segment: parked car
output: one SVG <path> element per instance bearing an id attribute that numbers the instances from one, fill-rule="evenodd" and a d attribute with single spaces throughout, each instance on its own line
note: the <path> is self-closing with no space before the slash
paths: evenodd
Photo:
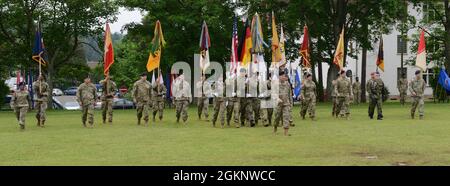
<path id="1" fill-rule="evenodd" d="M 63 91 L 61 89 L 55 88 L 52 90 L 52 95 L 55 96 L 62 96 L 63 95 Z"/>
<path id="2" fill-rule="evenodd" d="M 63 106 L 64 109 L 67 110 L 80 110 L 81 108 L 79 104 L 77 103 L 79 102 L 66 102 Z"/>
<path id="3" fill-rule="evenodd" d="M 131 101 L 124 99 L 115 99 L 113 105 L 113 109 L 133 109 L 135 108 L 135 104 Z"/>
<path id="4" fill-rule="evenodd" d="M 64 90 L 64 95 L 76 95 L 77 91 L 77 87 L 69 87 L 68 89 Z"/>

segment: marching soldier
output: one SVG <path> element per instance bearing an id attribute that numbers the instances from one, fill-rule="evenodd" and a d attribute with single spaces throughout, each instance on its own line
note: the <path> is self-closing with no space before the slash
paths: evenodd
<path id="1" fill-rule="evenodd" d="M 256 90 L 250 88 L 253 87 L 254 89 L 254 82 L 250 83 L 250 79 L 247 76 L 247 74 L 244 74 L 245 78 L 241 78 L 237 80 L 240 81 L 244 81 L 242 82 L 238 82 L 238 84 L 240 84 L 245 88 L 244 91 L 244 97 L 241 97 L 240 102 L 241 100 L 240 107 L 240 118 L 241 126 L 245 126 L 245 124 L 247 121 L 250 125 L 250 127 L 254 127 L 255 125 L 254 111 L 252 106 L 253 106 L 254 95 L 251 94 Z"/>
<path id="2" fill-rule="evenodd" d="M 405 105 L 407 93 L 408 87 L 408 81 L 405 73 L 402 73 L 401 77 L 397 82 L 397 86 L 400 96 L 400 103 L 401 105 Z"/>
<path id="3" fill-rule="evenodd" d="M 206 78 L 203 74 L 201 77 L 201 80 L 196 84 L 197 92 L 197 99 L 198 113 L 198 117 L 200 121 L 201 119 L 202 113 L 207 121 L 208 121 L 209 113 L 208 115 L 209 100 L 210 86 L 206 80 Z"/>
<path id="4" fill-rule="evenodd" d="M 167 89 L 164 84 L 162 80 L 161 81 L 162 76 L 159 76 L 156 81 L 157 82 L 153 82 L 152 89 L 152 93 L 153 113 L 153 122 L 155 122 L 155 120 L 157 113 L 160 113 L 158 114 L 160 122 L 163 118 L 163 113 L 165 104 L 165 100 L 167 91 Z"/>
<path id="5" fill-rule="evenodd" d="M 115 92 L 117 89 L 115 82 L 111 80 L 112 77 L 108 75 L 107 75 L 104 80 L 101 80 L 100 83 L 102 85 L 103 89 L 102 96 L 101 94 L 102 106 L 102 120 L 104 125 L 106 122 L 107 116 L 108 114 L 108 121 L 111 125 L 113 117 L 113 110 L 112 105 L 113 107 L 113 101 Z"/>
<path id="6" fill-rule="evenodd" d="M 29 108 L 31 108 L 31 99 L 28 90 L 27 90 L 24 82 L 20 82 L 19 85 L 19 90 L 15 91 L 12 96 L 12 98 L 10 104 L 11 108 L 13 109 L 16 116 L 16 118 L 19 123 L 21 131 L 25 130 L 25 124 L 26 112 L 27 114 Z"/>
<path id="7" fill-rule="evenodd" d="M 39 75 L 38 80 L 36 80 L 33 84 L 33 90 L 36 94 L 36 104 L 35 106 L 37 109 L 36 117 L 37 121 L 37 126 L 40 127 L 44 127 L 46 119 L 46 112 L 48 100 L 49 90 L 49 86 L 45 81 L 43 75 Z"/>
<path id="8" fill-rule="evenodd" d="M 277 128 L 279 125 L 280 121 L 282 121 L 284 130 L 284 135 L 286 136 L 290 136 L 289 132 L 288 134 L 290 124 L 289 119 L 291 118 L 289 110 L 290 105 L 289 96 L 290 96 L 289 91 L 291 88 L 290 83 L 289 85 L 287 74 L 285 70 L 281 70 L 279 73 L 279 85 L 278 87 L 279 89 L 277 93 L 278 95 L 275 123 L 273 132 L 275 133 L 277 132 Z"/>
<path id="9" fill-rule="evenodd" d="M 272 99 L 271 92 L 272 73 L 269 73 L 269 79 L 261 82 L 260 86 L 266 88 L 261 91 L 262 92 L 260 96 L 261 101 L 262 117 L 261 115 L 262 122 L 264 127 L 268 127 L 268 126 L 272 125 L 272 119 L 274 107 L 274 100 Z"/>
<path id="10" fill-rule="evenodd" d="M 312 76 L 313 75 L 309 74 L 306 77 L 306 81 L 303 83 L 302 88 L 301 99 L 303 100 L 302 104 L 302 108 L 300 114 L 303 120 L 304 120 L 307 112 L 308 110 L 309 116 L 312 120 L 315 120 L 315 116 L 316 96 L 316 85 L 314 81 L 312 81 Z"/>
<path id="11" fill-rule="evenodd" d="M 366 87 L 366 89 L 369 95 L 369 109 L 368 113 L 371 120 L 373 117 L 375 111 L 375 107 L 377 107 L 377 118 L 378 120 L 382 120 L 383 116 L 382 111 L 382 95 L 384 87 L 384 83 L 383 82 L 375 72 L 371 73 L 371 79 L 367 82 Z"/>
<path id="12" fill-rule="evenodd" d="M 359 82 L 359 78 L 357 77 L 356 76 L 355 81 L 352 86 L 353 93 L 354 97 L 353 99 L 355 104 L 360 104 L 361 92 L 361 83 Z"/>
<path id="13" fill-rule="evenodd" d="M 353 99 L 353 95 L 352 88 L 350 80 L 346 77 L 346 75 L 345 71 L 341 71 L 340 73 L 340 77 L 337 79 L 335 89 L 337 100 L 338 102 L 336 111 L 335 112 L 337 118 L 339 114 L 343 117 L 344 117 L 344 113 L 347 120 L 350 119 L 350 100 Z"/>
<path id="14" fill-rule="evenodd" d="M 337 96 L 337 92 L 335 90 L 337 79 L 340 76 L 339 73 L 336 75 L 336 79 L 333 80 L 331 86 L 332 84 L 331 88 L 331 92 L 332 106 L 333 104 L 332 109 L 332 116 L 334 117 L 339 115 L 340 114 L 336 112 L 337 108 L 338 100 L 336 94 Z"/>
<path id="15" fill-rule="evenodd" d="M 213 92 L 214 100 L 214 112 L 212 120 L 214 128 L 216 125 L 217 118 L 220 116 L 221 128 L 224 128 L 225 120 L 226 101 L 226 97 L 224 96 L 225 88 L 222 77 L 218 77 L 220 78 L 214 83 L 214 94 Z"/>
<path id="16" fill-rule="evenodd" d="M 184 79 L 184 75 L 180 75 L 177 79 L 174 85 L 174 89 L 176 105 L 176 110 L 177 124 L 178 122 L 179 124 L 180 116 L 185 124 L 186 124 L 188 117 L 188 115 L 187 110 L 190 102 L 192 102 L 191 88 L 189 83 Z"/>
<path id="17" fill-rule="evenodd" d="M 249 95 L 246 100 L 247 100 L 248 106 L 250 106 L 248 112 L 252 112 L 247 114 L 248 115 L 253 115 L 253 124 L 251 124 L 251 127 L 253 127 L 257 125 L 259 120 L 260 114 L 260 100 L 258 99 L 259 87 L 259 82 L 258 78 L 259 76 L 259 72 L 255 72 L 257 73 L 253 73 L 252 77 L 248 79 L 248 91 Z"/>
<path id="18" fill-rule="evenodd" d="M 138 125 L 141 125 L 141 118 L 143 117 L 145 124 L 145 126 L 148 126 L 149 114 L 149 110 L 151 94 L 151 85 L 149 81 L 147 81 L 147 73 L 142 73 L 139 80 L 134 83 L 132 93 L 133 100 L 136 105 L 137 113 Z"/>
<path id="19" fill-rule="evenodd" d="M 421 120 L 422 120 L 424 116 L 424 96 L 425 86 L 425 82 L 422 78 L 421 72 L 422 71 L 418 70 L 415 73 L 415 78 L 411 81 L 409 86 L 409 90 L 411 94 L 412 100 L 411 114 L 411 118 L 414 119 L 415 115 L 415 112 L 418 106 L 419 116 Z"/>
<path id="20" fill-rule="evenodd" d="M 84 127 L 87 127 L 86 122 L 87 120 L 90 128 L 92 128 L 94 123 L 94 107 L 97 101 L 97 91 L 96 87 L 91 81 L 90 77 L 86 77 L 83 83 L 78 87 L 76 95 L 76 98 L 82 109 L 82 122 Z"/>
<path id="21" fill-rule="evenodd" d="M 233 118 L 236 129 L 240 127 L 239 119 L 240 115 L 240 98 L 237 93 L 238 88 L 237 83 L 237 79 L 235 75 L 232 75 L 231 78 L 227 78 L 226 82 L 227 102 L 228 100 L 227 111 L 227 123 L 229 126 L 232 116 Z"/>

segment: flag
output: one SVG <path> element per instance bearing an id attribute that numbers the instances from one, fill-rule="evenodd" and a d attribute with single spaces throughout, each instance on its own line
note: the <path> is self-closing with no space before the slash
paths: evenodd
<path id="1" fill-rule="evenodd" d="M 335 54 L 334 58 L 333 63 L 339 67 L 339 70 L 341 70 L 343 69 L 344 55 L 344 28 L 343 28 L 341 33 L 339 39 L 335 53 Z"/>
<path id="2" fill-rule="evenodd" d="M 263 54 L 264 54 L 264 46 L 268 47 L 268 46 L 263 40 L 263 35 L 261 23 L 259 15 L 256 13 L 253 17 L 252 21 L 251 36 L 252 43 L 253 61 L 252 67 L 254 67 L 249 70 L 249 73 L 253 73 L 256 69 L 261 75 L 263 74 L 265 75 L 267 71 L 267 66 L 266 66 Z M 264 75 L 263 78 L 265 78 Z"/>
<path id="3" fill-rule="evenodd" d="M 295 80 L 294 95 L 296 98 L 300 95 L 301 91 L 301 73 L 299 69 L 297 68 L 295 71 Z"/>
<path id="4" fill-rule="evenodd" d="M 445 89 L 447 93 L 450 93 L 450 79 L 445 70 L 446 69 L 441 69 L 439 75 L 438 83 Z"/>
<path id="5" fill-rule="evenodd" d="M 420 39 L 417 54 L 416 63 L 416 67 L 420 68 L 423 71 L 425 71 L 427 67 L 426 58 L 426 48 L 425 41 L 424 32 L 423 28 L 420 35 Z"/>
<path id="6" fill-rule="evenodd" d="M 281 61 L 282 55 L 281 57 L 280 46 L 280 42 L 278 36 L 274 13 L 272 11 L 272 42 L 271 46 L 272 50 L 272 63 L 278 63 Z"/>
<path id="7" fill-rule="evenodd" d="M 114 62 L 114 53 L 112 40 L 111 35 L 110 27 L 108 21 L 106 24 L 105 34 L 104 53 L 104 76 L 109 75 L 109 70 L 112 65 Z"/>
<path id="8" fill-rule="evenodd" d="M 154 84 L 155 82 L 155 73 L 153 71 L 152 76 L 151 84 Z"/>
<path id="9" fill-rule="evenodd" d="M 283 25 L 282 23 L 281 25 L 280 38 L 279 51 L 280 49 L 281 59 L 281 63 L 280 61 L 279 66 L 281 66 L 287 63 L 286 59 L 285 48 L 285 44 L 286 40 L 284 36 Z"/>
<path id="10" fill-rule="evenodd" d="M 384 56 L 383 43 L 383 39 L 381 36 L 379 47 L 378 55 L 376 63 L 377 67 L 383 71 L 384 73 Z"/>
<path id="11" fill-rule="evenodd" d="M 162 49 L 164 46 L 166 42 L 165 42 L 164 38 L 160 21 L 158 20 L 155 25 L 154 36 L 151 43 L 151 50 L 148 61 L 147 66 L 147 71 L 150 72 L 154 70 L 155 69 L 160 67 L 160 64 Z"/>
<path id="12" fill-rule="evenodd" d="M 200 45 L 200 68 L 202 71 L 204 73 L 210 65 L 209 52 L 209 50 L 211 45 L 210 40 L 210 38 L 206 21 L 204 21 L 202 27 L 201 33 L 199 47 Z"/>
<path id="13" fill-rule="evenodd" d="M 231 53 L 231 57 L 230 61 L 231 63 L 230 70 L 230 74 L 235 74 L 237 73 L 238 61 L 239 61 L 238 56 L 238 43 L 239 45 L 238 36 L 237 19 L 238 18 L 234 17 L 233 30 L 232 36 Z"/>
<path id="14" fill-rule="evenodd" d="M 240 58 L 241 64 L 240 64 L 242 68 L 247 68 L 249 64 L 251 61 L 251 56 L 252 42 L 250 25 L 249 24 L 247 19 L 245 26 L 245 33 L 244 40 L 241 44 L 240 42 L 241 53 Z"/>
<path id="15" fill-rule="evenodd" d="M 43 39 L 42 34 L 40 23 L 38 23 L 38 25 L 36 29 L 35 36 L 34 46 L 32 52 L 32 59 L 41 65 L 45 65 L 44 66 L 48 63 L 48 58 L 47 53 L 45 48 Z"/>
<path id="16" fill-rule="evenodd" d="M 156 80 L 160 80 L 157 82 L 160 84 L 164 84 L 164 82 L 162 74 L 160 72 L 159 78 Z"/>
<path id="17" fill-rule="evenodd" d="M 309 37 L 308 28 L 305 24 L 304 28 L 304 32 L 302 45 L 300 51 L 301 57 L 301 63 L 303 67 L 307 68 L 311 68 L 310 58 L 309 49 Z"/>

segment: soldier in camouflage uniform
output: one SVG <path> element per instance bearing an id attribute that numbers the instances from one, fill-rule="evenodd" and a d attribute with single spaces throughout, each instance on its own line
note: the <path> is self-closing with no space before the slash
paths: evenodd
<path id="1" fill-rule="evenodd" d="M 209 114 L 208 113 L 209 102 L 210 86 L 208 82 L 207 83 L 206 78 L 203 74 L 203 76 L 201 76 L 201 80 L 196 84 L 197 92 L 198 95 L 195 97 L 197 97 L 198 115 L 199 120 L 201 120 L 201 119 L 202 113 L 207 121 L 208 121 Z"/>
<path id="2" fill-rule="evenodd" d="M 371 78 L 367 83 L 366 85 L 366 89 L 369 95 L 369 110 L 368 112 L 370 119 L 373 119 L 374 111 L 375 111 L 375 107 L 377 107 L 377 117 L 378 121 L 383 119 L 382 108 L 382 93 L 384 88 L 384 84 L 382 80 L 375 74 L 377 73 L 371 73 Z"/>
<path id="3" fill-rule="evenodd" d="M 158 112 L 159 114 L 159 120 L 161 121 L 163 118 L 163 114 L 165 103 L 165 101 L 167 90 L 163 82 L 160 78 L 162 78 L 162 76 L 158 76 L 160 77 L 155 81 L 157 82 L 153 82 L 152 89 L 152 94 L 153 114 L 153 122 L 155 122 L 155 119 Z"/>
<path id="4" fill-rule="evenodd" d="M 188 117 L 188 115 L 187 110 L 190 102 L 192 102 L 191 88 L 189 83 L 184 79 L 184 75 L 180 75 L 177 79 L 174 84 L 174 94 L 176 105 L 176 113 L 177 123 L 179 123 L 180 118 L 180 116 L 185 124 L 186 124 Z"/>
<path id="5" fill-rule="evenodd" d="M 24 82 L 20 82 L 22 83 L 19 83 L 19 90 L 17 90 L 13 93 L 12 98 L 10 104 L 11 108 L 13 109 L 16 116 L 17 121 L 19 122 L 20 128 L 22 131 L 25 130 L 25 122 L 26 114 L 29 108 L 31 108 L 31 99 L 28 90 L 27 90 Z"/>
<path id="6" fill-rule="evenodd" d="M 248 91 L 251 96 L 247 98 L 248 104 L 252 105 L 251 106 L 251 108 L 250 113 L 251 111 L 253 115 L 254 125 L 252 125 L 252 127 L 257 125 L 259 121 L 260 117 L 260 99 L 258 98 L 259 92 L 260 91 L 259 88 L 260 84 L 259 79 L 259 72 L 255 72 L 251 78 L 249 78 L 249 91 Z"/>
<path id="7" fill-rule="evenodd" d="M 255 122 L 253 106 L 253 102 L 255 98 L 255 90 L 250 88 L 250 87 L 254 87 L 254 82 L 250 82 L 250 79 L 245 74 L 245 80 L 244 78 L 240 78 L 238 79 L 238 84 L 242 84 L 245 88 L 245 92 L 244 97 L 240 97 L 240 118 L 241 126 L 245 126 L 245 123 L 249 123 L 251 128 L 255 126 Z M 245 81 L 243 82 L 239 82 L 240 81 Z"/>
<path id="8" fill-rule="evenodd" d="M 37 110 L 36 114 L 37 124 L 38 127 L 44 127 L 46 119 L 46 112 L 48 100 L 48 96 L 50 91 L 49 86 L 45 81 L 44 77 L 41 75 L 39 75 L 38 80 L 36 80 L 33 84 L 33 91 L 36 95 L 35 106 Z"/>
<path id="9" fill-rule="evenodd" d="M 213 125 L 215 128 L 217 119 L 220 115 L 221 128 L 224 128 L 225 120 L 226 100 L 225 93 L 226 89 L 224 83 L 223 84 L 223 79 L 224 78 L 220 77 L 219 78 L 214 84 L 214 94 L 213 92 L 214 100 L 214 112 L 212 120 Z"/>
<path id="10" fill-rule="evenodd" d="M 411 94 L 412 100 L 411 114 L 411 118 L 414 119 L 415 115 L 415 112 L 418 106 L 419 115 L 420 119 L 423 119 L 424 115 L 424 96 L 425 86 L 425 82 L 422 77 L 421 71 L 419 70 L 415 72 L 416 77 L 410 82 L 409 86 L 409 90 Z"/>
<path id="11" fill-rule="evenodd" d="M 303 120 L 305 117 L 308 110 L 309 116 L 312 120 L 315 120 L 315 116 L 316 96 L 316 85 L 314 81 L 312 81 L 312 76 L 313 75 L 309 74 L 306 76 L 306 80 L 303 84 L 302 87 L 302 91 L 300 96 L 302 97 L 302 108 L 300 114 Z"/>
<path id="12" fill-rule="evenodd" d="M 355 104 L 359 105 L 360 104 L 361 92 L 361 83 L 359 82 L 359 78 L 357 77 L 356 76 L 355 81 L 352 86 L 353 93 L 354 97 L 353 99 Z"/>
<path id="13" fill-rule="evenodd" d="M 84 127 L 88 127 L 86 125 L 86 120 L 90 124 L 89 127 L 92 128 L 94 123 L 94 107 L 97 101 L 97 91 L 96 87 L 91 81 L 90 77 L 87 77 L 82 84 L 78 87 L 76 95 L 76 98 L 82 109 L 82 122 Z"/>
<path id="14" fill-rule="evenodd" d="M 272 120 L 273 112 L 275 104 L 275 100 L 272 99 L 271 90 L 272 76 L 270 72 L 269 75 L 269 79 L 265 81 L 261 81 L 260 87 L 266 87 L 262 89 L 260 97 L 261 101 L 261 113 L 262 113 L 261 117 L 264 128 L 265 127 L 272 125 Z"/>
<path id="15" fill-rule="evenodd" d="M 114 96 L 115 92 L 117 89 L 115 82 L 111 80 L 112 76 L 107 75 L 104 80 L 101 80 L 100 83 L 102 85 L 103 89 L 101 96 L 102 103 L 101 108 L 102 106 L 102 120 L 104 125 L 106 122 L 107 116 L 108 114 L 108 121 L 111 125 L 113 118 L 113 104 Z"/>
<path id="16" fill-rule="evenodd" d="M 408 87 L 408 81 L 406 77 L 406 74 L 402 73 L 402 75 L 400 79 L 399 78 L 397 82 L 397 86 L 400 96 L 400 103 L 401 105 L 405 105 L 407 93 Z"/>
<path id="17" fill-rule="evenodd" d="M 133 86 L 132 94 L 133 100 L 136 106 L 137 112 L 138 125 L 141 125 L 141 118 L 143 117 L 145 124 L 145 126 L 148 126 L 149 114 L 149 110 L 151 94 L 151 85 L 149 81 L 147 81 L 147 73 L 143 73 L 140 77 L 140 80 L 136 81 Z"/>
<path id="18" fill-rule="evenodd" d="M 339 115 L 340 114 L 336 112 L 337 109 L 338 99 L 336 95 L 337 94 L 335 90 L 336 85 L 337 81 L 337 78 L 339 78 L 339 74 L 337 74 L 336 79 L 333 80 L 331 86 L 331 92 L 332 106 L 333 104 L 332 109 L 332 116 L 334 117 Z"/>
<path id="19" fill-rule="evenodd" d="M 337 118 L 339 114 L 343 118 L 345 113 L 345 115 L 346 119 L 350 119 L 350 102 L 352 98 L 353 100 L 353 95 L 352 88 L 350 80 L 346 77 L 346 75 L 345 71 L 341 71 L 340 73 L 340 77 L 337 79 L 335 89 L 336 95 L 338 102 L 336 110 L 336 116 Z"/>
<path id="20" fill-rule="evenodd" d="M 230 78 L 227 78 L 226 83 L 226 89 L 227 95 L 226 93 L 228 103 L 227 106 L 227 123 L 229 126 L 230 121 L 233 116 L 234 123 L 236 128 L 240 127 L 239 119 L 240 115 L 240 98 L 237 93 L 238 89 L 237 83 L 237 79 L 234 75 Z"/>
<path id="21" fill-rule="evenodd" d="M 289 119 L 291 118 L 289 110 L 290 105 L 289 96 L 290 98 L 289 90 L 291 87 L 288 81 L 287 72 L 284 70 L 280 70 L 278 83 L 279 83 L 278 87 L 279 91 L 271 92 L 278 94 L 278 98 L 276 112 L 275 122 L 274 127 L 274 131 L 272 132 L 277 133 L 277 129 L 278 125 L 279 127 L 280 121 L 282 121 L 284 130 L 284 134 L 285 136 L 289 136 L 291 134 L 288 134 L 290 124 L 289 123 Z"/>

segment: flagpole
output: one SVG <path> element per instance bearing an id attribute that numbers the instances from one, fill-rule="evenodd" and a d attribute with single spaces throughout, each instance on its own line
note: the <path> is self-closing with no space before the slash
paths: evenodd
<path id="1" fill-rule="evenodd" d="M 42 57 L 40 56 L 39 59 L 39 76 L 42 76 Z M 41 26 L 40 24 L 41 20 L 41 16 L 39 16 L 38 27 L 38 31 L 41 33 L 39 34 L 43 34 L 41 32 Z M 39 82 L 39 94 L 42 94 L 42 84 L 40 79 Z M 41 55 L 42 54 L 38 54 L 40 55 Z M 42 38 L 41 39 L 42 41 Z"/>

